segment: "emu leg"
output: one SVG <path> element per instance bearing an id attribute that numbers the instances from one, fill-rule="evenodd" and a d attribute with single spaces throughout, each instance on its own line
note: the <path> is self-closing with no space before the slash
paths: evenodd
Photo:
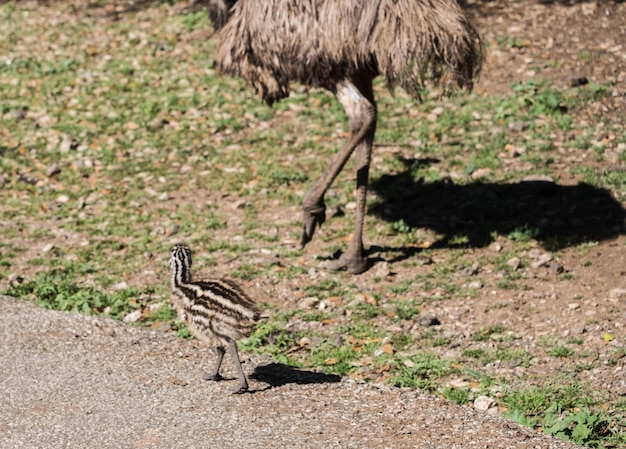
<path id="1" fill-rule="evenodd" d="M 225 353 L 225 349 L 221 346 L 216 348 L 216 353 L 217 357 L 216 362 L 213 369 L 210 373 L 204 373 L 202 377 L 205 380 L 218 381 L 223 379 L 219 372 L 220 367 Z"/>
<path id="2" fill-rule="evenodd" d="M 239 383 L 236 387 L 231 390 L 233 394 L 237 394 L 242 393 L 248 390 L 248 384 L 243 371 L 239 357 L 235 340 L 231 341 L 228 346 L 229 353 L 233 359 L 238 375 Z"/>
<path id="3" fill-rule="evenodd" d="M 357 274 L 364 272 L 369 267 L 364 252 L 362 240 L 362 234 L 366 203 L 368 176 L 372 146 L 376 123 L 376 108 L 373 96 L 371 77 L 352 81 L 344 80 L 337 84 L 335 94 L 349 117 L 351 134 L 348 140 L 339 153 L 322 175 L 305 196 L 303 203 L 304 213 L 302 242 L 303 246 L 310 241 L 316 227 L 322 224 L 325 218 L 325 208 L 323 197 L 325 193 L 344 166 L 354 150 L 357 148 L 357 201 L 355 230 L 347 251 L 336 261 L 330 262 L 327 266 L 331 269 L 347 269 L 350 273 Z"/>

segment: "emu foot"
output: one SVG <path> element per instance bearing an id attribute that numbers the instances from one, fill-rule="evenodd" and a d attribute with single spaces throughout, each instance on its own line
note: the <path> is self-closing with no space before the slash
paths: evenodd
<path id="1" fill-rule="evenodd" d="M 212 374 L 210 373 L 203 373 L 202 378 L 203 380 L 212 381 L 220 381 L 224 379 L 219 373 Z"/>
<path id="2" fill-rule="evenodd" d="M 308 207 L 305 205 L 303 216 L 303 230 L 301 240 L 301 245 L 302 249 L 308 242 L 310 242 L 317 227 L 321 227 L 326 218 L 325 210 L 326 210 L 325 204 L 323 203 Z"/>
<path id="3" fill-rule="evenodd" d="M 334 271 L 347 270 L 351 274 L 360 274 L 368 270 L 370 266 L 370 260 L 362 255 L 356 256 L 351 256 L 347 253 L 343 253 L 338 259 L 325 261 L 323 265 L 326 269 Z"/>
<path id="4" fill-rule="evenodd" d="M 244 384 L 240 384 L 235 387 L 231 389 L 231 393 L 234 394 L 241 394 L 247 391 L 248 391 L 248 384 L 246 383 L 242 383 Z"/>

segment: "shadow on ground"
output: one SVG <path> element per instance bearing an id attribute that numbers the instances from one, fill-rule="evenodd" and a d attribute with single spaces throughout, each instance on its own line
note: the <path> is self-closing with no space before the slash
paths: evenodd
<path id="1" fill-rule="evenodd" d="M 288 384 L 311 384 L 336 383 L 341 381 L 341 377 L 333 374 L 327 374 L 303 370 L 298 369 L 290 366 L 278 363 L 270 363 L 270 364 L 257 367 L 250 377 L 256 380 L 267 383 L 272 387 L 282 386 Z"/>
<path id="2" fill-rule="evenodd" d="M 372 189 L 379 199 L 368 211 L 394 223 L 402 221 L 410 228 L 424 228 L 433 230 L 442 237 L 431 245 L 436 248 L 475 247 L 487 247 L 497 235 L 525 234 L 539 241 L 546 249 L 557 250 L 585 242 L 615 238 L 625 232 L 626 211 L 608 190 L 583 183 L 571 186 L 560 185 L 553 182 L 539 180 L 514 183 L 486 183 L 456 184 L 451 180 L 426 183 L 422 179 L 415 181 L 411 174 L 412 163 L 407 162 L 407 170 L 393 175 L 384 175 L 372 182 Z M 407 258 L 420 248 L 372 248 L 371 252 L 400 251 Z M 413 161 L 413 163 L 429 164 L 433 161 Z"/>

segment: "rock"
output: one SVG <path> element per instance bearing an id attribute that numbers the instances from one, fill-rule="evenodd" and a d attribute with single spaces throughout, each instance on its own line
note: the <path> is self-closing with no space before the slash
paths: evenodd
<path id="1" fill-rule="evenodd" d="M 608 300 L 614 303 L 625 302 L 626 304 L 626 289 L 620 288 L 615 288 L 610 291 L 608 296 Z"/>
<path id="2" fill-rule="evenodd" d="M 312 344 L 312 340 L 308 337 L 304 336 L 306 337 L 302 337 L 298 342 L 298 345 L 301 347 L 309 346 Z"/>
<path id="3" fill-rule="evenodd" d="M 540 255 L 538 259 L 531 264 L 531 267 L 535 269 L 545 266 L 553 260 L 553 255 L 550 253 L 545 253 L 541 255 Z"/>
<path id="4" fill-rule="evenodd" d="M 91 159 L 87 158 L 82 158 L 77 160 L 72 164 L 72 168 L 76 171 L 83 171 L 88 170 L 93 168 L 93 162 Z"/>
<path id="5" fill-rule="evenodd" d="M 585 85 L 587 85 L 589 81 L 588 80 L 585 76 L 573 76 L 569 78 L 568 83 L 571 88 L 578 87 Z"/>
<path id="6" fill-rule="evenodd" d="M 169 121 L 163 118 L 159 117 L 157 117 L 150 122 L 150 126 L 153 128 L 161 128 L 168 124 L 170 122 Z"/>
<path id="7" fill-rule="evenodd" d="M 149 312 L 152 313 L 153 313 L 162 308 L 165 304 L 164 302 L 160 302 L 158 303 L 154 303 L 149 305 L 148 308 Z"/>
<path id="8" fill-rule="evenodd" d="M 123 321 L 128 323 L 132 323 L 136 322 L 140 319 L 142 315 L 142 311 L 139 309 L 137 309 L 124 317 Z"/>
<path id="9" fill-rule="evenodd" d="M 563 266 L 559 263 L 555 261 L 554 261 L 552 262 L 551 262 L 549 267 L 552 272 L 556 274 L 560 274 L 564 272 L 565 270 Z"/>
<path id="10" fill-rule="evenodd" d="M 354 307 L 360 304 L 366 303 L 367 302 L 364 294 L 357 294 L 353 297 L 355 298 L 347 304 L 346 303 L 346 307 Z"/>
<path id="11" fill-rule="evenodd" d="M 60 143 L 59 147 L 59 151 L 62 153 L 66 153 L 78 147 L 78 142 L 75 138 L 71 136 L 66 134 L 67 135 L 63 135 L 63 137 Z"/>
<path id="12" fill-rule="evenodd" d="M 528 126 L 525 122 L 521 121 L 514 121 L 516 122 L 511 122 L 508 126 L 509 130 L 513 132 L 521 132 L 525 130 Z"/>
<path id="13" fill-rule="evenodd" d="M 521 259 L 518 257 L 513 257 L 506 262 L 506 265 L 510 267 L 514 270 L 518 270 L 521 266 Z"/>
<path id="14" fill-rule="evenodd" d="M 551 177 L 547 175 L 539 174 L 530 174 L 532 175 L 528 175 L 523 178 L 522 182 L 534 182 L 536 183 L 541 182 L 546 183 L 550 183 L 554 184 L 554 179 Z"/>
<path id="15" fill-rule="evenodd" d="M 622 380 L 621 380 L 618 385 L 614 388 L 615 393 L 619 396 L 626 396 L 626 381 Z"/>
<path id="16" fill-rule="evenodd" d="M 318 297 L 314 297 L 310 296 L 312 297 L 306 297 L 299 301 L 298 306 L 298 308 L 303 309 L 311 309 L 318 305 L 319 301 Z"/>
<path id="17" fill-rule="evenodd" d="M 440 320 L 434 315 L 427 315 L 417 319 L 417 322 L 420 326 L 425 327 L 429 327 L 436 326 L 441 324 Z"/>
<path id="18" fill-rule="evenodd" d="M 387 343 L 382 346 L 374 351 L 374 355 L 375 357 L 379 357 L 385 354 L 390 355 L 394 353 L 393 348 L 391 344 Z"/>
<path id="19" fill-rule="evenodd" d="M 455 378 L 457 379 L 453 379 L 448 382 L 448 386 L 453 388 L 460 389 L 464 389 L 470 386 L 472 384 L 466 380 L 462 378 Z"/>
<path id="20" fill-rule="evenodd" d="M 45 254 L 46 253 L 50 252 L 54 247 L 55 245 L 52 243 L 50 243 L 45 245 L 41 248 L 41 252 Z"/>
<path id="21" fill-rule="evenodd" d="M 46 172 L 46 176 L 48 177 L 52 177 L 60 173 L 62 171 L 61 170 L 58 165 L 59 164 L 54 163 L 47 167 Z"/>
<path id="22" fill-rule="evenodd" d="M 375 277 L 380 278 L 384 278 L 390 275 L 389 264 L 385 261 L 381 262 L 379 262 L 374 265 L 374 268 L 373 273 Z"/>
<path id="23" fill-rule="evenodd" d="M 129 288 L 128 284 L 124 281 L 122 281 L 116 284 L 111 287 L 114 290 L 122 290 L 127 289 Z"/>
<path id="24" fill-rule="evenodd" d="M 480 270 L 480 266 L 478 262 L 476 262 L 470 267 L 466 267 L 462 269 L 457 272 L 457 275 L 461 277 L 467 277 L 474 276 L 478 274 Z"/>
<path id="25" fill-rule="evenodd" d="M 166 237 L 170 237 L 179 232 L 180 226 L 176 224 L 174 224 L 166 229 L 165 234 Z"/>
<path id="26" fill-rule="evenodd" d="M 467 287 L 471 289 L 480 289 L 484 286 L 483 285 L 482 281 L 478 280 L 476 280 L 467 284 Z"/>
<path id="27" fill-rule="evenodd" d="M 478 396 L 474 401 L 474 408 L 479 411 L 487 412 L 495 403 L 495 400 L 487 396 Z"/>
<path id="28" fill-rule="evenodd" d="M 472 172 L 471 177 L 471 178 L 476 180 L 477 179 L 485 178 L 491 175 L 492 171 L 490 168 L 480 168 Z"/>

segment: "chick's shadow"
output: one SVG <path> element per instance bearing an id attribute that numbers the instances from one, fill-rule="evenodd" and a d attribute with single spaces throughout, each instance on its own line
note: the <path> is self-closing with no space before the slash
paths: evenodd
<path id="1" fill-rule="evenodd" d="M 269 385 L 268 389 L 283 386 L 289 384 L 296 384 L 301 385 L 312 384 L 337 383 L 341 381 L 340 375 L 322 373 L 298 369 L 284 364 L 274 362 L 266 365 L 257 366 L 254 371 L 250 376 L 251 379 L 265 383 Z"/>

